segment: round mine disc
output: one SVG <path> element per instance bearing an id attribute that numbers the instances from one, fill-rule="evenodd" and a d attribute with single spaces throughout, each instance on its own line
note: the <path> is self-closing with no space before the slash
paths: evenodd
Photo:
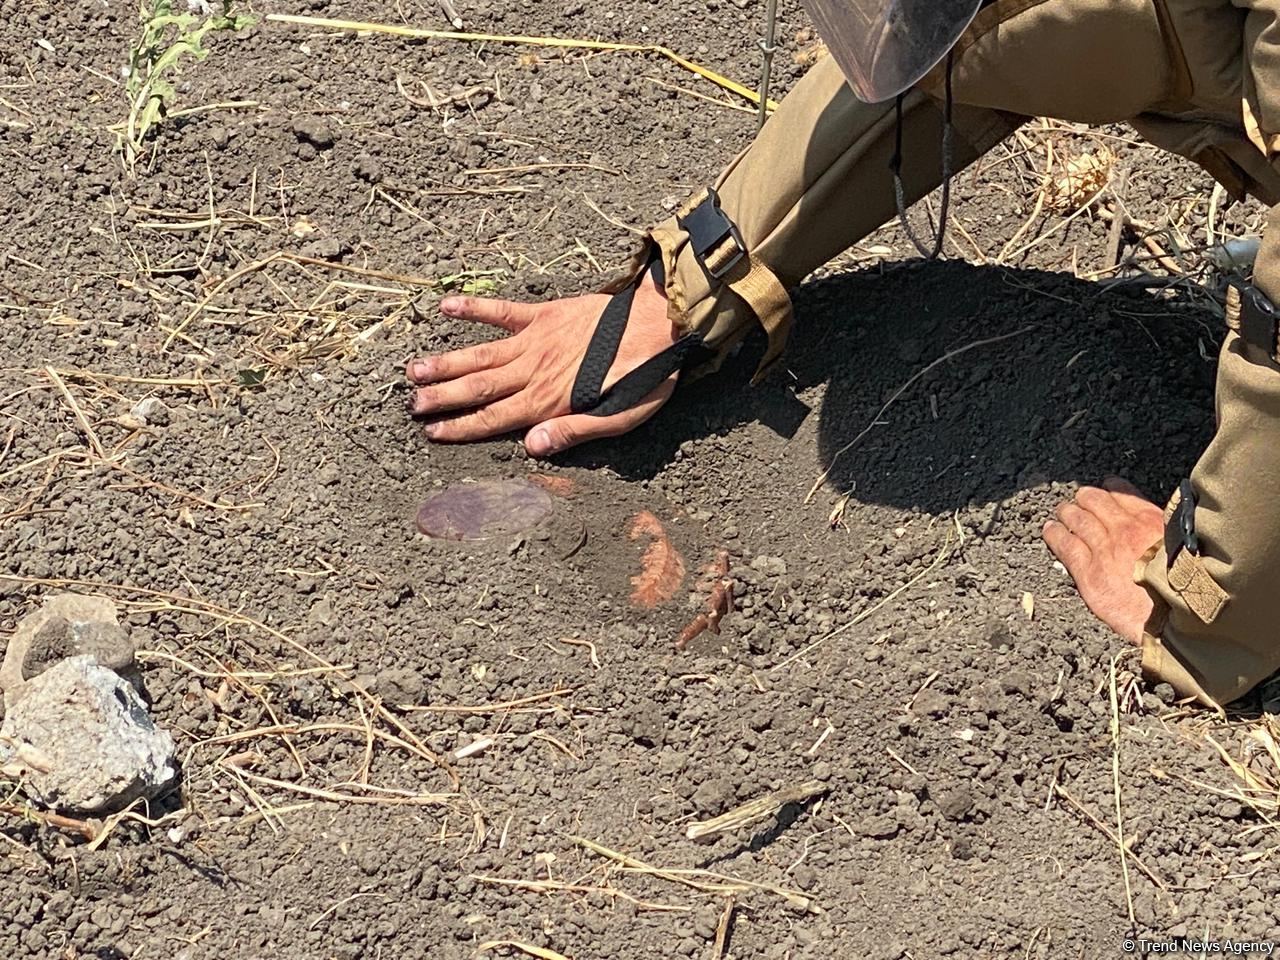
<path id="1" fill-rule="evenodd" d="M 417 528 L 428 537 L 458 541 L 475 541 L 510 535 L 530 528 L 549 516 L 553 508 L 553 499 L 546 490 L 522 479 L 505 479 L 455 485 L 427 499 L 418 510 L 416 521 Z"/>

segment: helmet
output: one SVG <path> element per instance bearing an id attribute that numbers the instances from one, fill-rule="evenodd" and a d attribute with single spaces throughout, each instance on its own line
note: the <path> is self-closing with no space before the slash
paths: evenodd
<path id="1" fill-rule="evenodd" d="M 983 0 L 802 0 L 817 28 L 859 99 L 871 103 L 886 101 L 907 90 L 943 58 L 975 17 Z"/>

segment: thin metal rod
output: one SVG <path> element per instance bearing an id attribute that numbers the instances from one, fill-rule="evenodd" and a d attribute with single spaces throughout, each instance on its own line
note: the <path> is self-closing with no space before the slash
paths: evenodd
<path id="1" fill-rule="evenodd" d="M 758 129 L 763 127 L 768 115 L 768 109 L 772 62 L 775 51 L 777 0 L 766 0 L 765 25 L 764 36 L 758 41 L 763 57 L 762 71 L 758 93 L 759 97 Z"/>

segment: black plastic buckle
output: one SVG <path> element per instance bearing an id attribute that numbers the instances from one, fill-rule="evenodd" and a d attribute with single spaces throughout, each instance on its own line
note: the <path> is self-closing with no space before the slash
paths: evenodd
<path id="1" fill-rule="evenodd" d="M 747 251 L 738 228 L 722 211 L 718 195 L 714 189 L 708 188 L 706 197 L 686 216 L 677 218 L 678 224 L 689 236 L 692 249 L 698 261 L 713 279 L 720 280 L 746 257 Z M 710 269 L 705 258 L 727 239 L 732 239 L 737 251 L 726 263 L 717 269 Z"/>
<path id="2" fill-rule="evenodd" d="M 1167 563 L 1171 567 L 1180 551 L 1184 549 L 1195 555 L 1199 555 L 1199 543 L 1195 528 L 1196 495 L 1190 479 L 1183 479 L 1179 486 L 1179 503 L 1165 528 L 1164 541 Z"/>
<path id="3" fill-rule="evenodd" d="M 1270 359 L 1276 360 L 1280 356 L 1280 314 L 1269 298 L 1253 284 L 1237 284 L 1241 299 L 1240 324 L 1240 335 L 1247 342 L 1264 350 Z"/>

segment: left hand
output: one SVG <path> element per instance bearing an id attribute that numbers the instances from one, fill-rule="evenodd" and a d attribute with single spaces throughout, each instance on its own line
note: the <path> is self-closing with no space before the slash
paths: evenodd
<path id="1" fill-rule="evenodd" d="M 1055 510 L 1056 518 L 1045 524 L 1042 535 L 1055 557 L 1062 563 L 1074 581 L 1084 602 L 1095 616 L 1127 641 L 1139 646 L 1153 606 L 1151 595 L 1133 579 L 1135 564 L 1151 546 L 1164 536 L 1164 512 L 1124 479 L 1108 478 L 1101 487 L 1081 487 L 1073 500 L 1063 503 Z"/>

